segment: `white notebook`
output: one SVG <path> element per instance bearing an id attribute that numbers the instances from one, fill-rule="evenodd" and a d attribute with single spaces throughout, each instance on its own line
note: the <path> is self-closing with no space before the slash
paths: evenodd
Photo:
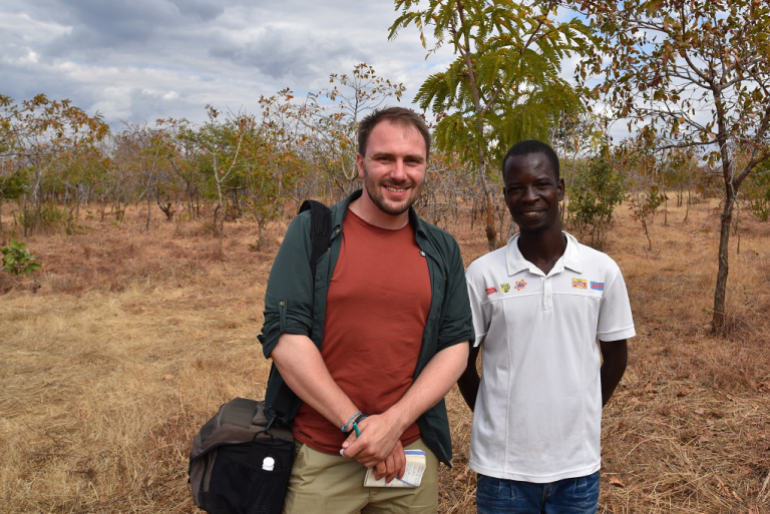
<path id="1" fill-rule="evenodd" d="M 389 484 L 384 477 L 378 480 L 375 477 L 375 473 L 373 468 L 368 468 L 365 478 L 364 487 L 410 487 L 414 488 L 419 487 L 424 472 L 426 468 L 426 455 L 424 451 L 420 450 L 405 450 L 406 462 L 405 474 L 402 479 L 396 477 Z"/>

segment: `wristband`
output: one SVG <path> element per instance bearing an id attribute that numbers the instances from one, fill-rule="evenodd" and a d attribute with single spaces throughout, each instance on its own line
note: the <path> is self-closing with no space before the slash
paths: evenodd
<path id="1" fill-rule="evenodd" d="M 346 423 L 341 427 L 341 431 L 344 433 L 348 432 L 347 428 L 351 423 L 352 422 L 358 419 L 358 416 L 362 414 L 362 411 L 359 411 L 352 415 Z"/>
<path id="2" fill-rule="evenodd" d="M 344 433 L 347 435 L 349 435 L 355 430 L 357 437 L 360 437 L 360 431 L 358 427 L 358 423 L 362 421 L 368 417 L 368 415 L 361 412 L 352 423 L 353 427 L 354 428 Z"/>

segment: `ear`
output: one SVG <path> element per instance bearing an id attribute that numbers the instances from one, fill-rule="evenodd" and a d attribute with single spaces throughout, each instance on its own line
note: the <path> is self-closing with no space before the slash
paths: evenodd
<path id="1" fill-rule="evenodd" d="M 564 200 L 565 187 L 565 183 L 563 178 L 560 178 L 557 185 L 558 193 L 558 199 L 560 202 Z"/>
<path id="2" fill-rule="evenodd" d="M 357 162 L 358 174 L 359 178 L 363 179 L 364 175 L 364 157 L 359 153 L 357 153 L 356 158 Z"/>

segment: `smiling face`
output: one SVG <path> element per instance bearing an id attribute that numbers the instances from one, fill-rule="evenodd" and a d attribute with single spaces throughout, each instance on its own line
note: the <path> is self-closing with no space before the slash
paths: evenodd
<path id="1" fill-rule="evenodd" d="M 524 155 L 515 155 L 508 158 L 505 163 L 503 176 L 505 202 L 514 220 L 522 232 L 534 234 L 544 233 L 552 229 L 560 231 L 561 227 L 559 212 L 559 204 L 564 195 L 564 183 L 563 179 L 557 179 L 553 167 L 545 154 L 538 152 Z"/>
<path id="2" fill-rule="evenodd" d="M 424 182 L 427 163 L 425 140 L 418 130 L 410 125 L 383 120 L 374 127 L 368 139 L 365 156 L 357 155 L 359 176 L 364 179 L 364 190 L 361 200 L 364 217 L 370 223 L 381 226 L 404 224 L 408 218 L 408 209 L 418 199 Z"/>

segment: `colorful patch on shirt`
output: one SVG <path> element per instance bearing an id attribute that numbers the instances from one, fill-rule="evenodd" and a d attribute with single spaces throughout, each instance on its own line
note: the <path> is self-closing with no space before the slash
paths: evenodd
<path id="1" fill-rule="evenodd" d="M 591 289 L 601 291 L 603 291 L 604 287 L 604 283 L 591 281 L 590 284 Z"/>
<path id="2" fill-rule="evenodd" d="M 510 291 L 511 287 L 509 283 L 506 283 L 508 282 L 500 284 L 500 285 L 502 292 L 506 293 Z"/>
<path id="3" fill-rule="evenodd" d="M 516 282 L 515 287 L 516 290 L 519 291 L 523 290 L 527 285 L 527 284 L 525 280 L 521 280 Z"/>
<path id="4" fill-rule="evenodd" d="M 491 288 L 486 288 L 485 292 L 489 295 L 493 294 L 497 292 L 497 289 L 493 287 L 489 287 Z"/>
<path id="5" fill-rule="evenodd" d="M 583 289 L 587 289 L 588 285 L 586 280 L 576 278 L 572 278 L 572 287 L 574 288 Z"/>

